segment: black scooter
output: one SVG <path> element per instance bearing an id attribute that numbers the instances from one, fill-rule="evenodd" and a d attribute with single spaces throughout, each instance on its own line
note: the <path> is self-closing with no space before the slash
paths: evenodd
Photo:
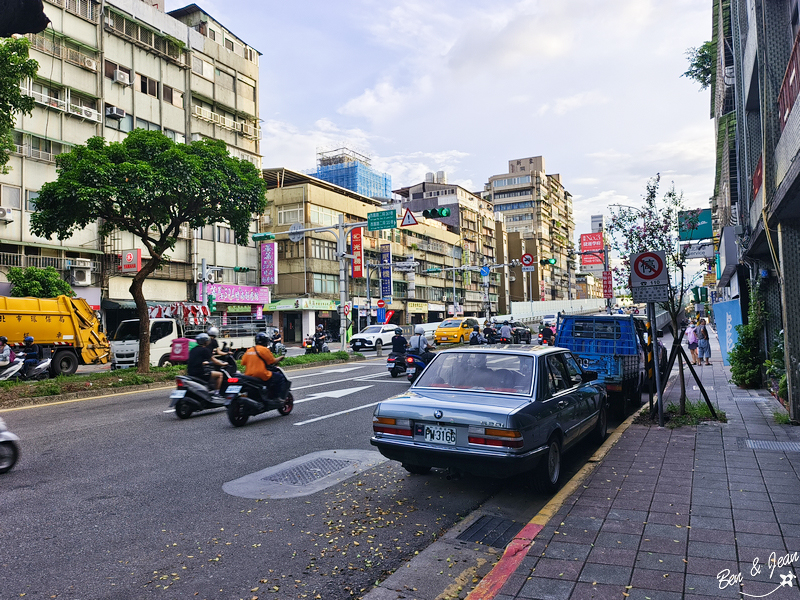
<path id="1" fill-rule="evenodd" d="M 406 353 L 401 353 L 403 354 L 391 352 L 387 358 L 387 368 L 393 378 L 396 378 L 405 373 L 407 368 L 406 361 Z"/>
<path id="2" fill-rule="evenodd" d="M 236 362 L 230 354 L 216 357 L 227 363 L 221 370 L 223 377 L 219 397 L 214 397 L 213 390 L 208 389 L 210 384 L 202 380 L 186 375 L 176 375 L 176 390 L 170 394 L 171 401 L 170 408 L 174 408 L 178 418 L 187 419 L 195 412 L 225 407 L 224 396 L 229 381 L 236 373 Z M 223 345 L 223 352 L 226 346 Z"/>
<path id="3" fill-rule="evenodd" d="M 272 410 L 276 410 L 283 416 L 289 415 L 293 410 L 294 399 L 290 390 L 291 383 L 287 378 L 281 390 L 275 390 L 274 386 L 257 378 L 237 374 L 236 376 L 228 379 L 225 394 L 225 406 L 230 423 L 236 427 L 244 426 L 250 417 Z M 270 366 L 269 369 L 274 372 L 284 373 L 278 366 Z"/>

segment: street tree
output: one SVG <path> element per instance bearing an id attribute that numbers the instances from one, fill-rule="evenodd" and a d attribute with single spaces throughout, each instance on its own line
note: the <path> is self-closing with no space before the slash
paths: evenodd
<path id="1" fill-rule="evenodd" d="M 21 94 L 20 87 L 20 82 L 27 78 L 31 78 L 35 76 L 38 70 L 38 63 L 34 60 L 29 58 L 29 43 L 27 38 L 0 39 L 0 175 L 8 172 L 7 164 L 10 158 L 9 153 L 14 149 L 12 133 L 16 122 L 16 113 L 21 112 L 30 116 L 34 106 L 34 98 Z"/>
<path id="2" fill-rule="evenodd" d="M 129 289 L 135 301 L 139 320 L 139 372 L 149 371 L 149 317 L 143 290 L 144 281 L 167 259 L 166 253 L 174 248 L 182 224 L 194 229 L 216 223 L 228 223 L 233 231 L 237 245 L 247 245 L 252 215 L 263 211 L 266 205 L 266 187 L 254 164 L 230 156 L 224 142 L 216 140 L 201 140 L 186 144 L 175 143 L 161 132 L 134 129 L 123 141 L 107 144 L 102 137 L 95 137 L 56 158 L 58 180 L 43 185 L 31 218 L 31 232 L 45 238 L 54 235 L 63 241 L 77 231 L 97 221 L 101 237 L 116 231 L 130 232 L 140 239 L 146 253 L 141 269 L 133 278 Z"/>
<path id="3" fill-rule="evenodd" d="M 689 69 L 681 76 L 691 79 L 700 84 L 700 91 L 705 90 L 711 85 L 716 61 L 717 49 L 715 41 L 708 41 L 697 47 L 689 48 L 686 53 L 689 63 Z"/>
<path id="4" fill-rule="evenodd" d="M 672 330 L 677 342 L 679 333 L 679 319 L 692 287 L 697 279 L 697 274 L 688 274 L 687 246 L 679 245 L 681 224 L 688 229 L 696 229 L 699 221 L 699 210 L 687 210 L 684 203 L 683 194 L 676 191 L 673 183 L 659 199 L 660 175 L 658 174 L 647 182 L 643 206 L 639 208 L 620 206 L 612 208 L 612 217 L 607 228 L 611 250 L 620 256 L 620 264 L 613 270 L 616 281 L 630 288 L 631 267 L 630 255 L 650 251 L 664 251 L 666 256 L 665 268 L 670 274 L 666 301 L 657 304 L 669 314 Z M 685 382 L 682 362 L 679 354 L 678 359 L 682 394 L 680 402 L 681 414 L 685 414 Z"/>
<path id="5" fill-rule="evenodd" d="M 23 268 L 17 267 L 10 268 L 6 278 L 11 285 L 10 295 L 14 297 L 23 297 L 52 298 L 61 295 L 73 297 L 75 293 L 68 282 L 62 279 L 58 271 L 52 265 L 44 268 L 32 267 Z"/>

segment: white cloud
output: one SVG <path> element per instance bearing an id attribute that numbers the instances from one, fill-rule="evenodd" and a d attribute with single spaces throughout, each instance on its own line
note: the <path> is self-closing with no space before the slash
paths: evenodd
<path id="1" fill-rule="evenodd" d="M 551 110 L 558 116 L 562 116 L 567 113 L 584 107 L 589 106 L 608 103 L 610 99 L 597 90 L 593 91 L 583 92 L 567 97 L 557 98 L 553 100 L 553 105 L 549 104 L 545 104 L 538 110 L 538 114 L 542 116 Z"/>

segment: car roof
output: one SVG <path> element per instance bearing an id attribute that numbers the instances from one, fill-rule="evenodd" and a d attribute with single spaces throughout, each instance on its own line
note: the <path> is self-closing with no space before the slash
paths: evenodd
<path id="1" fill-rule="evenodd" d="M 540 356 L 548 354 L 569 351 L 569 349 L 560 347 L 516 344 L 509 344 L 491 347 L 469 346 L 444 350 L 437 352 L 437 354 L 462 353 L 508 354 L 510 353 L 522 355 L 531 355 Z"/>

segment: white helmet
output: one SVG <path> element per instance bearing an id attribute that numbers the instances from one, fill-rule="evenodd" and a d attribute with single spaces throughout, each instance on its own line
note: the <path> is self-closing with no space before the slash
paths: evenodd
<path id="1" fill-rule="evenodd" d="M 219 329 L 216 327 L 212 327 L 208 329 L 207 333 L 209 336 L 218 337 L 219 335 Z"/>
<path id="2" fill-rule="evenodd" d="M 419 335 L 423 335 L 424 333 L 424 328 L 421 326 L 423 325 L 417 325 L 415 328 L 415 333 Z"/>

